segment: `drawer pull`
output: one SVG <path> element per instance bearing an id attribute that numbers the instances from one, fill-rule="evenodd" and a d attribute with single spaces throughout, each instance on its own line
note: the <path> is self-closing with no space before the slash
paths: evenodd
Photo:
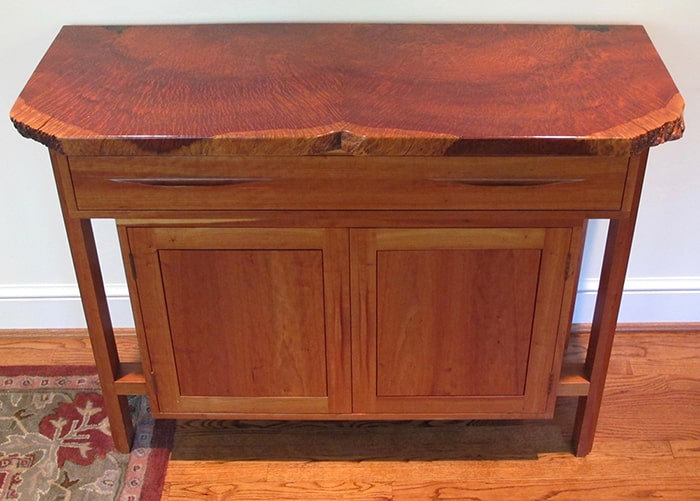
<path id="1" fill-rule="evenodd" d="M 109 180 L 112 182 L 134 184 L 163 187 L 193 187 L 216 186 L 228 186 L 244 184 L 263 181 L 270 181 L 272 178 L 212 178 L 114 178 Z"/>
<path id="2" fill-rule="evenodd" d="M 566 184 L 584 182 L 583 178 L 434 178 L 432 181 L 444 183 L 449 183 L 485 187 L 533 187 Z"/>

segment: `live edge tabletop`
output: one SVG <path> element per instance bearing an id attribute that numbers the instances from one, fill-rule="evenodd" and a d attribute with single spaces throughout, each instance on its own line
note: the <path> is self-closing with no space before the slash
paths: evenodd
<path id="1" fill-rule="evenodd" d="M 644 29 L 638 26 L 563 25 L 223 24 L 152 26 L 67 26 L 61 30 L 12 108 L 11 119 L 20 133 L 49 147 L 114 443 L 127 451 L 133 436 L 126 395 L 148 393 L 156 417 L 251 419 L 495 419 L 552 417 L 557 396 L 579 398 L 573 437 L 575 452 L 584 456 L 592 447 L 649 148 L 682 136 L 684 102 Z M 90 222 L 98 217 L 116 218 L 142 357 L 138 368 L 119 362 Z M 585 361 L 568 359 L 566 352 L 587 219 L 610 219 L 597 303 Z"/>

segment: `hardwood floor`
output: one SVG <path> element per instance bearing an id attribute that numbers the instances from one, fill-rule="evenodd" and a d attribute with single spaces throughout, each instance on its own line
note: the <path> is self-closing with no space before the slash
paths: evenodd
<path id="1" fill-rule="evenodd" d="M 575 401 L 561 398 L 555 419 L 551 422 L 343 423 L 312 423 L 187 421 L 179 422 L 172 459 L 166 477 L 163 499 L 175 501 L 199 499 L 312 500 L 358 499 L 407 500 L 448 499 L 518 500 L 541 499 L 574 500 L 607 499 L 700 499 L 700 330 L 681 331 L 621 332 L 617 335 L 594 450 L 586 458 L 575 458 L 567 444 Z M 0 365 L 90 364 L 91 358 L 88 341 L 72 332 L 0 334 Z M 137 355 L 133 337 L 127 333 L 118 337 L 122 357 L 133 360 Z M 573 335 L 569 357 L 579 358 L 584 336 Z"/>

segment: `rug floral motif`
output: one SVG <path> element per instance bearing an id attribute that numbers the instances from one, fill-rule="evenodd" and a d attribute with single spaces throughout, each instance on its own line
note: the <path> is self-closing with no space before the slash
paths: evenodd
<path id="1" fill-rule="evenodd" d="M 151 417 L 146 397 L 133 397 L 130 401 L 136 432 L 131 454 L 118 453 L 114 448 L 97 377 L 94 368 L 4 368 L 0 369 L 0 500 L 103 501 L 121 500 L 130 501 L 159 499 L 172 440 L 172 422 L 155 420 Z"/>

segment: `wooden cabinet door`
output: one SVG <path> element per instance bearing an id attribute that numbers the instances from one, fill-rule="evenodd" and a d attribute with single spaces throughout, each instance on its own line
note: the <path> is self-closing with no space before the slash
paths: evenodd
<path id="1" fill-rule="evenodd" d="M 154 405 L 159 415 L 244 416 L 257 417 L 351 412 L 351 404 L 347 230 L 305 229 L 277 229 L 128 227 L 126 232 L 134 266 L 142 326 L 151 368 Z"/>
<path id="2" fill-rule="evenodd" d="M 433 416 L 462 418 L 543 417 L 551 412 L 551 385 L 558 372 L 554 365 L 564 348 L 564 335 L 558 335 L 562 304 L 572 232 L 570 228 L 517 228 L 513 229 L 384 229 L 351 231 L 354 411 L 420 418 Z"/>

